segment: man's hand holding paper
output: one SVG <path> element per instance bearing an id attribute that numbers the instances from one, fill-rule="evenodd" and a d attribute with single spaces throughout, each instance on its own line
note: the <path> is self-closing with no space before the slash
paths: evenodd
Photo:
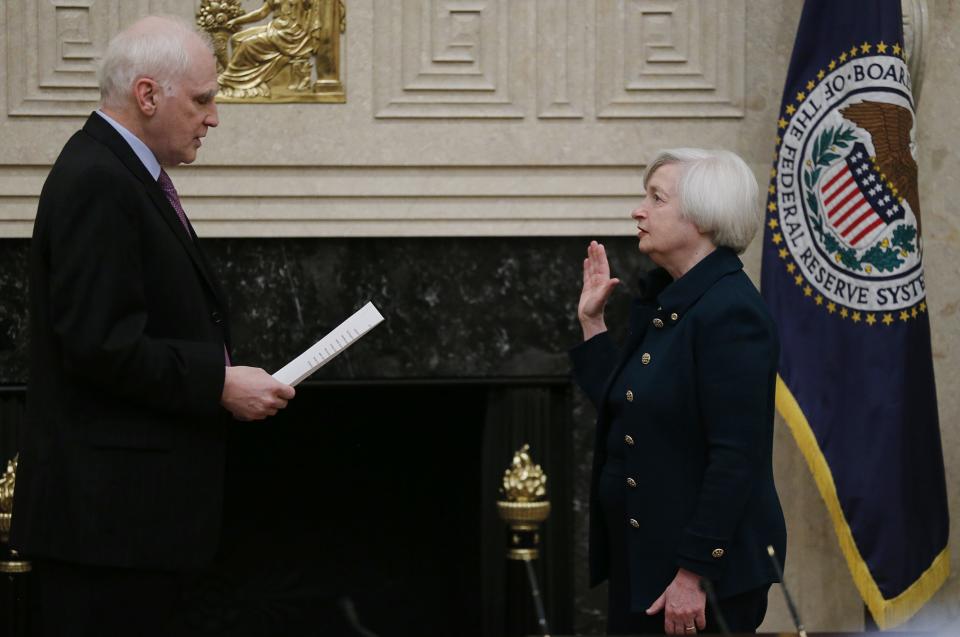
<path id="1" fill-rule="evenodd" d="M 275 415 L 279 409 L 284 409 L 295 394 L 293 387 L 278 381 L 265 371 L 259 368 L 238 366 L 225 368 L 225 376 L 221 404 L 238 420 L 246 421 L 259 420 Z"/>

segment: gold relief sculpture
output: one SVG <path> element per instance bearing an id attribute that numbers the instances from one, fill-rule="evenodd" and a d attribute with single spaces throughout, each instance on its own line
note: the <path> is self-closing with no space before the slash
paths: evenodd
<path id="1" fill-rule="evenodd" d="M 218 66 L 220 90 L 217 97 L 218 102 L 236 103 L 345 102 L 345 93 L 340 77 L 340 35 L 345 29 L 345 7 L 342 0 L 265 0 L 258 9 L 245 14 L 240 0 L 202 0 L 197 16 L 197 24 L 210 34 L 214 42 Z M 266 19 L 267 23 L 241 28 Z"/>

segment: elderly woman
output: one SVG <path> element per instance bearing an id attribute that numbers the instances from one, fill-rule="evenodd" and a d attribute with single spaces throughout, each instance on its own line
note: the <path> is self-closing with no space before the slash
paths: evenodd
<path id="1" fill-rule="evenodd" d="M 585 341 L 571 351 L 575 378 L 598 410 L 591 494 L 590 527 L 590 572 L 593 585 L 609 578 L 608 632 L 687 634 L 718 631 L 717 613 L 733 632 L 754 632 L 765 616 L 768 587 L 779 579 L 766 551 L 771 544 L 782 558 L 786 540 L 785 524 L 771 472 L 775 382 L 779 351 L 776 328 L 759 294 L 743 271 L 738 255 L 746 248 L 760 224 L 755 177 L 743 161 L 731 152 L 679 149 L 661 152 L 643 178 L 646 196 L 631 216 L 637 221 L 639 249 L 658 266 L 641 281 L 641 295 L 633 304 L 626 343 L 618 351 L 607 332 L 603 309 L 619 279 L 612 278 L 603 246 L 592 241 L 583 264 L 583 285 L 578 311 Z M 702 578 L 710 581 L 719 601 L 718 608 L 707 607 Z"/>

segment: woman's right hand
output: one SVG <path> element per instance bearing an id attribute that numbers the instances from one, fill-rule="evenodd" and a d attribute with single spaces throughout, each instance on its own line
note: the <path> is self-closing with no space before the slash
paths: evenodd
<path id="1" fill-rule="evenodd" d="M 584 331 L 584 341 L 597 334 L 607 330 L 604 320 L 604 309 L 607 301 L 614 288 L 620 281 L 616 278 L 611 278 L 609 265 L 603 245 L 592 240 L 587 249 L 587 257 L 583 263 L 583 285 L 578 306 L 578 318 Z"/>

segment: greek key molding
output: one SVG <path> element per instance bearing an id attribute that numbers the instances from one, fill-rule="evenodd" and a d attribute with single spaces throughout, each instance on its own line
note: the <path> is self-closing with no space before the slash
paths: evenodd
<path id="1" fill-rule="evenodd" d="M 519 49 L 520 38 L 513 35 L 525 22 L 529 3 L 510 0 L 374 0 L 374 57 L 375 117 L 383 118 L 522 118 L 525 112 L 517 97 L 523 93 L 519 70 L 523 62 Z"/>
<path id="2" fill-rule="evenodd" d="M 85 116 L 99 104 L 99 93 L 96 75 L 97 63 L 110 39 L 123 25 L 161 8 L 155 0 L 8 0 L 2 9 L 5 13 L 7 95 L 8 115 L 13 117 L 32 116 Z"/>
<path id="3" fill-rule="evenodd" d="M 745 16 L 745 0 L 725 0 L 721 2 L 702 2 L 698 0 L 597 0 L 597 118 L 742 117 L 744 113 Z"/>

